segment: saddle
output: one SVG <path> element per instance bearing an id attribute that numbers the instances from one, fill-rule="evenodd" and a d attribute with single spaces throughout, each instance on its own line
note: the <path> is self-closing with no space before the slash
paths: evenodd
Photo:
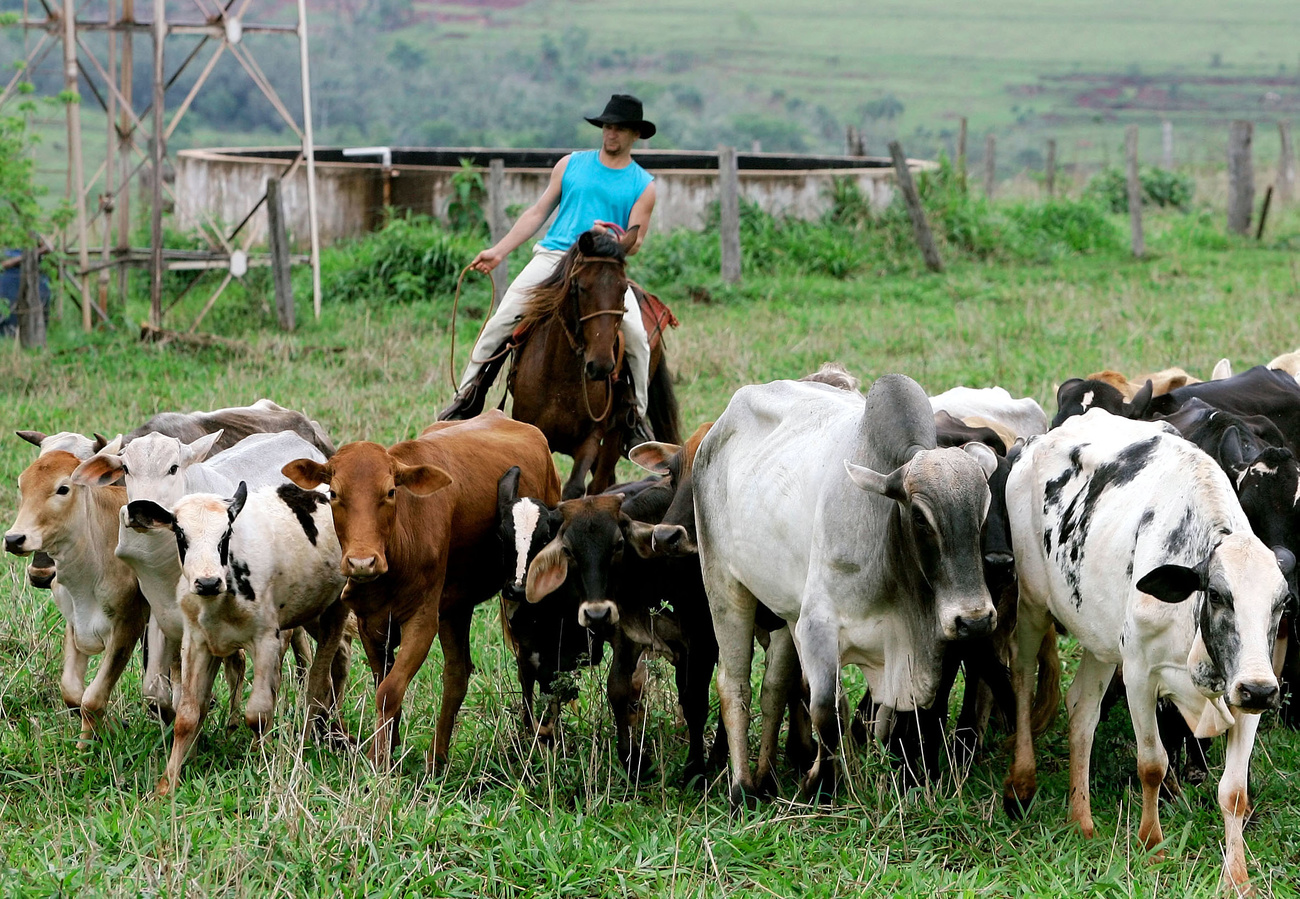
<path id="1" fill-rule="evenodd" d="M 643 324 L 648 336 L 650 349 L 652 356 L 662 342 L 662 336 L 666 328 L 677 328 L 680 323 L 671 309 L 655 295 L 650 293 L 634 281 L 628 281 L 638 302 Z M 526 339 L 531 328 L 522 322 L 511 334 L 510 343 L 514 347 L 521 345 Z"/>

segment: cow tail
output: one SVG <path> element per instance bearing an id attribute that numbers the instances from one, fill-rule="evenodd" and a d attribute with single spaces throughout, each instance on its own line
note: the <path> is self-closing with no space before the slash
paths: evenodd
<path id="1" fill-rule="evenodd" d="M 1037 685 L 1031 709 L 1031 727 L 1033 734 L 1037 735 L 1046 731 L 1052 724 L 1059 713 L 1061 693 L 1061 664 L 1057 644 L 1057 635 L 1054 625 L 1045 633 L 1037 655 L 1038 667 Z"/>
<path id="2" fill-rule="evenodd" d="M 510 625 L 507 607 L 507 601 L 503 594 L 499 596 L 500 607 L 500 617 L 502 628 L 504 643 L 514 659 L 518 659 L 519 653 L 519 645 Z"/>

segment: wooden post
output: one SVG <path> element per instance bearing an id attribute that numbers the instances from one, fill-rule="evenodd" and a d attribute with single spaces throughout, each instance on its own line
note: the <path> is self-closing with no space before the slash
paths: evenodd
<path id="1" fill-rule="evenodd" d="M 1274 186 L 1269 184 L 1266 191 L 1255 236 L 1257 241 L 1261 240 L 1263 235 L 1274 191 Z"/>
<path id="2" fill-rule="evenodd" d="M 739 284 L 741 277 L 741 250 L 739 228 L 739 203 L 738 164 L 735 147 L 723 146 L 718 149 L 720 209 L 721 277 L 727 284 Z"/>
<path id="3" fill-rule="evenodd" d="M 295 314 L 290 265 L 290 253 L 281 192 L 281 184 L 279 178 L 267 178 L 266 201 L 268 221 L 268 240 L 273 277 L 276 309 L 280 325 L 283 330 L 290 331 L 295 330 Z"/>
<path id="4" fill-rule="evenodd" d="M 1131 125 L 1126 128 L 1125 139 L 1125 146 L 1128 204 L 1131 223 L 1133 256 L 1141 259 L 1145 253 L 1145 246 L 1142 225 L 1142 192 L 1138 169 L 1138 126 Z"/>
<path id="5" fill-rule="evenodd" d="M 103 216 L 102 245 L 101 261 L 103 265 L 98 275 L 98 287 L 97 304 L 103 321 L 108 322 L 108 299 L 111 274 L 109 265 L 111 258 L 113 193 L 115 174 L 115 152 L 116 146 L 115 122 L 117 111 L 117 96 L 111 89 L 107 98 L 106 135 L 106 155 L 104 169 L 105 187 L 100 196 L 100 210 Z M 109 30 L 107 37 L 107 68 L 110 89 L 114 75 L 117 35 L 116 30 Z M 115 23 L 115 0 L 108 0 L 107 11 L 107 20 L 111 28 Z"/>
<path id="6" fill-rule="evenodd" d="M 152 27 L 154 58 L 152 111 L 154 132 L 151 150 L 152 172 L 151 258 L 150 325 L 157 330 L 162 328 L 163 235 L 162 230 L 162 186 L 165 139 L 164 100 L 165 90 L 164 47 L 166 32 L 166 0 L 154 0 L 154 19 Z"/>
<path id="7" fill-rule="evenodd" d="M 19 287 L 16 310 L 18 322 L 19 343 L 24 348 L 39 347 L 46 345 L 46 328 L 45 311 L 40 295 L 40 283 L 39 254 L 34 248 L 22 251 Z"/>
<path id="8" fill-rule="evenodd" d="M 895 140 L 888 144 L 899 188 L 902 194 L 912 222 L 916 239 L 927 268 L 933 272 L 942 272 L 943 267 L 922 207 L 918 192 L 900 143 Z"/>
<path id="9" fill-rule="evenodd" d="M 757 154 L 762 152 L 762 144 L 760 139 L 753 139 L 751 142 L 751 153 Z"/>
<path id="10" fill-rule="evenodd" d="M 75 211 L 79 268 L 75 279 L 82 296 L 82 328 L 89 333 L 93 325 L 88 274 L 89 262 L 89 240 L 85 199 L 85 183 L 80 116 L 80 97 L 66 104 L 70 173 L 70 192 Z M 70 95 L 77 95 L 79 74 L 75 25 L 76 6 L 73 0 L 63 0 L 63 26 L 65 91 Z"/>
<path id="11" fill-rule="evenodd" d="M 315 151 L 311 94 L 310 89 L 311 81 L 309 63 L 308 32 L 305 0 L 298 0 L 298 29 L 301 78 L 301 92 L 303 112 L 303 149 L 307 174 L 307 198 L 311 262 L 314 318 L 320 320 L 322 296 L 318 199 L 317 194 Z"/>
<path id="12" fill-rule="evenodd" d="M 1279 122 L 1280 152 L 1276 182 L 1277 192 L 1277 199 L 1280 206 L 1289 205 L 1294 196 L 1296 177 L 1296 164 L 1291 139 L 1290 122 Z"/>
<path id="13" fill-rule="evenodd" d="M 488 194 L 490 240 L 494 245 L 502 239 L 508 231 L 510 226 L 505 210 L 504 181 L 504 160 L 500 158 L 490 160 L 487 190 Z M 509 283 L 509 259 L 507 258 L 492 271 L 493 289 L 493 305 L 499 303 Z"/>
<path id="14" fill-rule="evenodd" d="M 1249 233 L 1253 210 L 1254 192 L 1252 154 L 1253 125 L 1248 121 L 1236 120 L 1231 123 L 1228 150 L 1228 229 L 1235 233 L 1244 235 Z"/>
<path id="15" fill-rule="evenodd" d="M 964 115 L 960 120 L 958 136 L 956 165 L 958 178 L 961 187 L 964 192 L 967 185 L 967 151 L 968 119 Z"/>
<path id="16" fill-rule="evenodd" d="M 1167 120 L 1162 122 L 1162 167 L 1166 170 L 1172 170 L 1174 166 L 1174 141 L 1173 126 L 1171 121 Z"/>
<path id="17" fill-rule="evenodd" d="M 1045 184 L 1048 197 L 1054 197 L 1055 193 L 1056 167 L 1056 158 L 1057 144 L 1055 139 L 1049 139 L 1047 142 L 1047 152 L 1045 178 Z"/>
<path id="18" fill-rule="evenodd" d="M 996 175 L 996 144 L 995 137 L 991 134 L 986 137 L 984 165 L 984 189 L 986 198 L 991 200 L 994 194 Z"/>
<path id="19" fill-rule="evenodd" d="M 130 189 L 126 186 L 131 170 L 131 155 L 129 138 L 134 128 L 131 121 L 133 109 L 123 105 L 118 129 L 119 153 L 122 189 L 116 201 L 117 225 L 115 249 L 119 259 L 125 258 L 130 246 Z M 133 30 L 126 27 L 121 34 L 122 43 L 120 65 L 120 94 L 128 104 L 133 103 Z M 129 266 L 118 264 L 118 289 L 121 302 L 125 303 L 128 291 Z M 123 0 L 122 17 L 123 24 L 134 24 L 134 0 Z"/>

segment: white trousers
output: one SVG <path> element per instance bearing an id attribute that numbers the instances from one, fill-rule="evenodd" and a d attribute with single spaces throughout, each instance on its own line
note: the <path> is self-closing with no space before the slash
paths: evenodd
<path id="1" fill-rule="evenodd" d="M 465 389 L 479 373 L 485 360 L 510 337 L 523 315 L 529 291 L 553 272 L 564 252 L 544 249 L 538 245 L 534 250 L 532 258 L 506 290 L 497 309 L 485 326 L 471 353 L 470 361 L 460 383 L 460 390 Z M 650 352 L 647 333 L 633 291 L 629 288 L 625 295 L 626 314 L 622 317 L 621 329 L 624 340 L 624 355 L 634 380 L 638 414 L 645 418 L 647 407 Z"/>

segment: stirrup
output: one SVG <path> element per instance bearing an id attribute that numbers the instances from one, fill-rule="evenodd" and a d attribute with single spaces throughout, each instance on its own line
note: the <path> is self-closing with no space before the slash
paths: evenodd
<path id="1" fill-rule="evenodd" d="M 470 382 L 457 392 L 450 404 L 439 413 L 437 421 L 469 419 L 481 414 L 489 391 L 508 354 L 505 352 L 509 341 L 501 344 Z"/>

